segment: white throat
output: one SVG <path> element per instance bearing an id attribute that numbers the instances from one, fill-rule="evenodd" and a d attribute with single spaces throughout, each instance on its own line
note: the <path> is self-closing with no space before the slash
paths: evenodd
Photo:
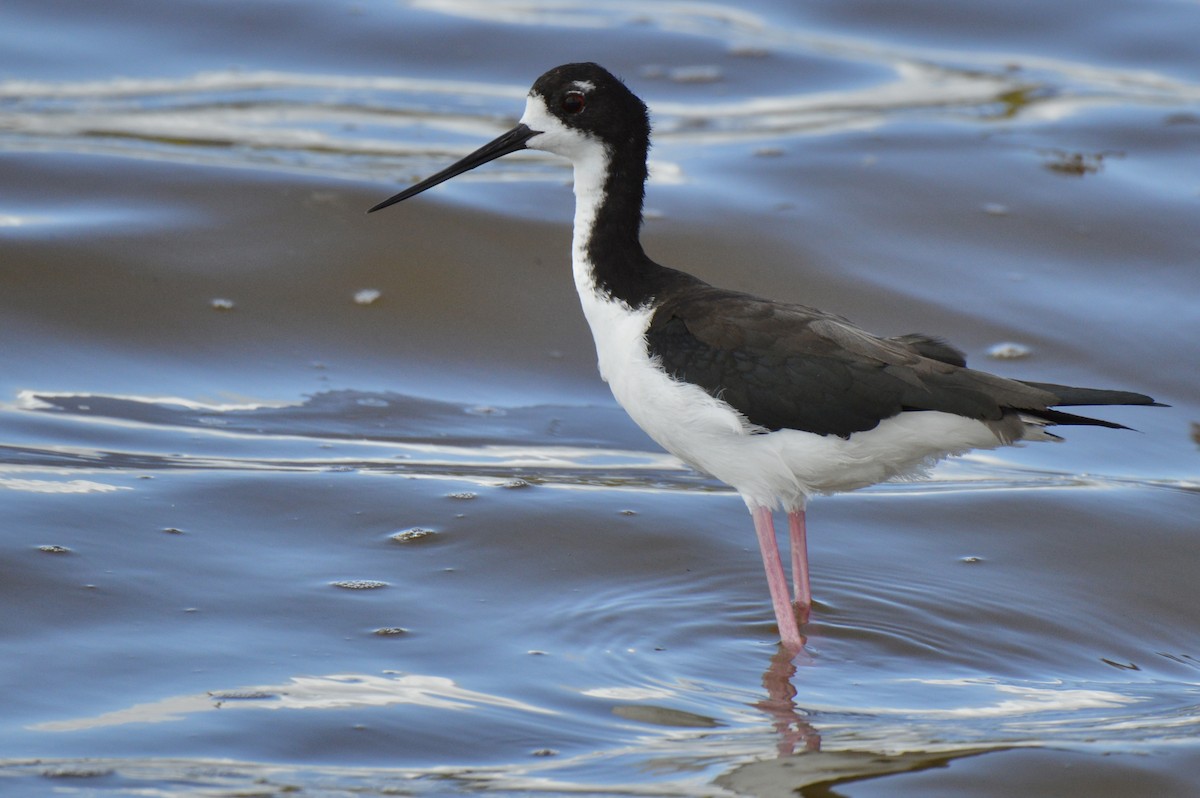
<path id="1" fill-rule="evenodd" d="M 604 189 L 610 158 L 607 149 L 596 141 L 595 146 L 588 148 L 587 157 L 574 161 L 574 179 L 575 211 L 573 227 L 572 254 L 573 273 L 577 290 L 582 295 L 585 290 L 593 293 L 597 291 L 592 263 L 588 254 L 588 244 L 591 238 L 598 212 L 607 197 Z"/>
<path id="2" fill-rule="evenodd" d="M 526 109 L 520 121 L 533 130 L 541 132 L 527 140 L 527 147 L 561 155 L 571 160 L 574 168 L 574 191 L 576 203 L 573 230 L 572 259 L 574 280 L 587 314 L 590 299 L 596 298 L 597 288 L 587 248 L 599 209 L 605 200 L 604 187 L 611 158 L 608 147 L 599 140 L 565 125 L 548 111 L 541 95 L 531 94 L 527 98 Z M 589 313 L 588 320 L 591 324 L 593 320 Z"/>

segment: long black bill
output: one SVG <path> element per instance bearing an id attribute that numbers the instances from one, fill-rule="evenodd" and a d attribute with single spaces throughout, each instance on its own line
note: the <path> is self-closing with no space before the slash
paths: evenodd
<path id="1" fill-rule="evenodd" d="M 526 141 L 539 133 L 520 123 L 511 130 L 473 152 L 454 164 L 409 188 L 372 207 L 368 213 L 380 210 L 409 198 L 465 172 L 510 153 L 526 148 Z"/>

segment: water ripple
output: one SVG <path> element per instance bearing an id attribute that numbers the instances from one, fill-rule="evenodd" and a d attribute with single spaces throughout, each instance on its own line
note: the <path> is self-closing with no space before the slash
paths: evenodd
<path id="1" fill-rule="evenodd" d="M 296 403 L 248 402 L 207 403 L 183 398 L 25 391 L 6 409 L 0 407 L 0 429 L 10 430 L 0 448 L 1 489 L 76 492 L 118 488 L 63 476 L 99 471 L 213 470 L 297 472 L 333 471 L 465 479 L 492 486 L 518 478 L 529 483 L 581 489 L 730 492 L 729 488 L 691 470 L 644 438 L 616 407 L 542 405 L 506 408 L 472 406 L 393 393 L 332 391 L 311 395 Z M 1200 486 L 1188 481 L 1070 473 L 1012 465 L 992 452 L 941 463 L 930 479 L 885 483 L 862 492 L 879 496 L 1036 489 L 1097 489 L 1141 486 L 1195 492 Z M 55 481 L 38 476 L 55 471 Z"/>
<path id="2" fill-rule="evenodd" d="M 77 81 L 0 80 L 0 149 L 67 151 L 177 160 L 192 163 L 310 171 L 345 178 L 370 178 L 402 166 L 423 172 L 426 160 L 458 156 L 512 123 L 528 86 L 492 82 L 276 71 L 218 70 L 176 78 L 119 78 Z M 716 38 L 735 52 L 773 51 L 840 61 L 849 66 L 876 69 L 881 76 L 871 84 L 682 102 L 658 99 L 651 79 L 648 92 L 659 142 L 749 142 L 876 127 L 917 113 L 937 119 L 1055 121 L 1101 105 L 1183 106 L 1200 101 L 1200 86 L 1146 70 L 1134 71 L 1022 54 L 906 47 L 797 29 L 727 5 L 685 3 L 610 3 L 601 8 L 573 2 L 478 2 L 474 0 L 420 0 L 416 8 L 501 25 L 552 25 L 580 31 L 638 23 L 670 34 Z M 567 166 L 533 154 L 517 156 L 473 179 L 497 180 L 543 176 L 560 181 Z M 653 173 L 662 181 L 679 175 L 674 164 L 659 162 Z"/>

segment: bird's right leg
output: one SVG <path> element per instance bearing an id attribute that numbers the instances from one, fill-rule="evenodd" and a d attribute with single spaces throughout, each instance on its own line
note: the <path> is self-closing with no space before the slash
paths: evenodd
<path id="1" fill-rule="evenodd" d="M 812 600 L 807 549 L 805 509 L 801 508 L 788 511 L 790 547 L 795 611 L 799 616 L 802 623 L 807 623 L 810 615 Z"/>

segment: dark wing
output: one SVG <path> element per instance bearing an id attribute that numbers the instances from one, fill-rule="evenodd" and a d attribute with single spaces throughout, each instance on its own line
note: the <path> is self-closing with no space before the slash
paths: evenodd
<path id="1" fill-rule="evenodd" d="M 673 377 L 700 385 L 741 412 L 752 423 L 771 430 L 787 428 L 843 436 L 874 428 L 881 421 L 907 410 L 937 410 L 996 424 L 1000 435 L 1000 422 L 1016 410 L 1038 416 L 1060 401 L 1053 385 L 1027 384 L 967 368 L 961 352 L 937 339 L 915 334 L 887 340 L 868 334 L 841 317 L 804 306 L 781 304 L 698 284 L 677 293 L 657 309 L 647 332 L 649 351 Z M 1125 393 L 1127 399 L 1149 397 Z"/>
<path id="2" fill-rule="evenodd" d="M 939 338 L 921 334 L 908 334 L 887 339 L 891 342 L 902 346 L 919 355 L 953 365 L 961 367 L 966 367 L 966 355 L 960 350 Z"/>

